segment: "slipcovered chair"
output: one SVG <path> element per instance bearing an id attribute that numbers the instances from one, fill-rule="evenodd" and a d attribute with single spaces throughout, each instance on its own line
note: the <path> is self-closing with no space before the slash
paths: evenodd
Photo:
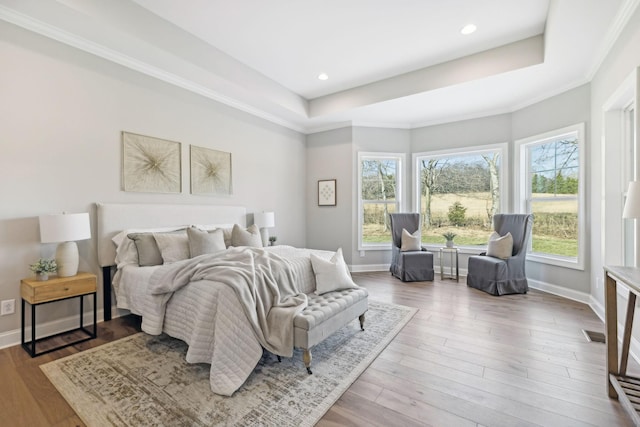
<path id="1" fill-rule="evenodd" d="M 432 281 L 434 278 L 433 257 L 433 253 L 427 251 L 423 247 L 419 250 L 407 251 L 401 251 L 402 243 L 402 232 L 405 228 L 411 235 L 420 229 L 420 214 L 416 213 L 395 213 L 390 215 L 390 219 L 392 236 L 392 259 L 390 270 L 392 275 L 403 281 Z"/>
<path id="2" fill-rule="evenodd" d="M 525 271 L 525 263 L 529 237 L 531 233 L 533 222 L 533 214 L 497 214 L 493 216 L 494 229 L 501 237 L 510 232 L 513 239 L 513 247 L 511 256 L 504 259 L 486 255 L 473 256 L 469 257 L 468 266 L 467 285 L 497 296 L 506 294 L 527 293 L 528 289 L 528 284 Z"/>

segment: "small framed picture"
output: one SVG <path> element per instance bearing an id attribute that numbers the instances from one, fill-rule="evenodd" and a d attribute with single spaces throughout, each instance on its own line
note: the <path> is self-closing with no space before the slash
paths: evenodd
<path id="1" fill-rule="evenodd" d="M 337 188 L 336 179 L 329 180 L 318 180 L 318 206 L 336 206 L 337 194 Z"/>

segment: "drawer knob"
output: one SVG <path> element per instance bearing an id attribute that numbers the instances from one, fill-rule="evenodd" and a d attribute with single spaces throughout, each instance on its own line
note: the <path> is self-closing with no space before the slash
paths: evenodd
<path id="1" fill-rule="evenodd" d="M 65 291 L 69 291 L 69 287 L 65 287 L 64 290 Z"/>

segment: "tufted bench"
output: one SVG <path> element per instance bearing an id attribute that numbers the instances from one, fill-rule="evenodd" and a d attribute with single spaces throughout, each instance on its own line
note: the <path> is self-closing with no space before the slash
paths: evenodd
<path id="1" fill-rule="evenodd" d="M 368 291 L 363 288 L 348 289 L 330 292 L 320 295 L 312 293 L 308 294 L 308 306 L 294 318 L 294 347 L 303 349 L 303 360 L 309 374 L 313 373 L 310 368 L 312 358 L 310 349 L 317 344 L 355 318 L 359 318 L 361 330 L 364 330 L 364 314 L 368 308 Z"/>

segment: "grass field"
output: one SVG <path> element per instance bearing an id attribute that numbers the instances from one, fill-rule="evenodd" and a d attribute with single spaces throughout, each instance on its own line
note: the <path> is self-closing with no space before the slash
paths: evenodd
<path id="1" fill-rule="evenodd" d="M 489 222 L 487 212 L 489 204 L 489 193 L 476 193 L 464 195 L 435 195 L 432 199 L 432 215 L 435 225 L 428 229 L 423 227 L 422 242 L 429 244 L 445 244 L 445 238 L 441 235 L 447 232 L 452 232 L 456 234 L 455 243 L 460 246 L 485 246 L 493 228 Z M 537 230 L 534 219 L 533 240 L 533 251 L 564 256 L 577 256 L 577 241 L 574 229 L 564 231 L 561 226 L 553 222 L 543 223 L 548 220 L 547 216 L 563 214 L 567 217 L 575 219 L 577 202 L 569 200 L 551 203 L 539 202 L 535 203 L 536 211 L 540 211 Z M 455 201 L 459 201 L 467 209 L 466 218 L 478 218 L 472 222 L 474 227 L 457 228 L 448 224 L 447 215 L 449 208 Z M 363 234 L 363 242 L 368 243 L 391 243 L 390 231 L 385 231 L 381 224 L 369 223 L 364 225 Z M 562 227 L 572 227 L 570 223 Z M 378 209 L 378 215 L 383 211 Z M 541 197 L 546 195 L 537 195 Z"/>

